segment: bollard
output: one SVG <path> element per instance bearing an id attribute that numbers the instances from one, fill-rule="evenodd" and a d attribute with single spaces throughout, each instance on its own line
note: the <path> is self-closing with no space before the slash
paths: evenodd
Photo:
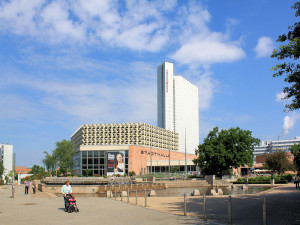
<path id="1" fill-rule="evenodd" d="M 232 207 L 231 200 L 231 196 L 229 196 L 228 201 L 228 224 L 231 225 L 232 223 Z"/>
<path id="2" fill-rule="evenodd" d="M 266 197 L 264 197 L 263 200 L 263 225 L 267 225 L 267 221 L 266 206 Z"/>
<path id="3" fill-rule="evenodd" d="M 112 198 L 112 184 L 110 187 L 110 198 Z"/>
<path id="4" fill-rule="evenodd" d="M 203 215 L 205 222 L 207 220 L 206 213 L 206 197 L 204 193 L 203 198 Z"/>
<path id="5" fill-rule="evenodd" d="M 130 189 L 128 185 L 127 196 L 127 203 L 129 203 L 129 199 Z"/>
<path id="6" fill-rule="evenodd" d="M 145 189 L 145 207 L 147 207 L 147 191 Z"/>
<path id="7" fill-rule="evenodd" d="M 115 198 L 116 200 L 116 186 L 114 186 Z"/>
<path id="8" fill-rule="evenodd" d="M 123 201 L 123 192 L 122 194 L 123 189 L 123 185 L 121 185 L 121 190 L 120 194 L 121 198 L 121 201 Z"/>
<path id="9" fill-rule="evenodd" d="M 187 212 L 186 201 L 186 194 L 184 194 L 184 216 L 187 216 Z"/>
<path id="10" fill-rule="evenodd" d="M 137 206 L 137 186 L 136 189 L 136 203 L 135 203 Z"/>

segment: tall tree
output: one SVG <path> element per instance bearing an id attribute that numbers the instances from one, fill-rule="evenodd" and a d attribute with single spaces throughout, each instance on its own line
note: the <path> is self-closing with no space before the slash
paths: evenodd
<path id="1" fill-rule="evenodd" d="M 45 168 L 38 165 L 34 165 L 31 169 L 32 170 L 28 173 L 33 174 L 43 174 L 45 172 Z"/>
<path id="2" fill-rule="evenodd" d="M 291 152 L 294 156 L 294 165 L 298 172 L 300 172 L 300 144 L 296 144 L 298 145 L 295 145 L 290 148 Z"/>
<path id="3" fill-rule="evenodd" d="M 2 180 L 2 178 L 4 171 L 3 161 L 1 159 L 0 162 L 0 180 Z"/>
<path id="4" fill-rule="evenodd" d="M 53 153 L 53 154 L 58 161 L 58 166 L 60 167 L 60 171 L 64 174 L 65 174 L 72 169 L 73 163 L 73 157 L 75 153 L 74 149 L 73 148 L 73 144 L 71 141 L 63 140 L 60 142 L 56 142 L 56 148 Z"/>
<path id="5" fill-rule="evenodd" d="M 56 159 L 54 154 L 50 154 L 46 151 L 44 151 L 45 157 L 42 161 L 47 169 L 47 170 L 51 172 L 52 171 L 53 171 L 56 165 Z"/>
<path id="6" fill-rule="evenodd" d="M 193 160 L 196 165 L 198 165 L 205 174 L 213 175 L 217 175 L 221 176 L 223 172 L 228 170 L 233 167 L 236 168 L 240 166 L 246 165 L 251 165 L 253 161 L 253 155 L 254 145 L 258 145 L 260 140 L 251 136 L 252 132 L 248 130 L 243 130 L 239 128 L 231 128 L 227 130 L 222 129 L 220 132 L 218 127 L 215 127 L 208 135 L 205 139 L 203 143 L 199 145 L 198 150 L 196 150 L 196 155 L 198 155 L 198 158 Z"/>
<path id="7" fill-rule="evenodd" d="M 273 71 L 277 71 L 273 74 L 273 78 L 274 77 L 282 76 L 284 73 L 286 76 L 284 79 L 285 82 L 289 83 L 289 86 L 283 88 L 283 92 L 285 93 L 285 97 L 282 99 L 290 99 L 291 103 L 285 105 L 286 111 L 291 111 L 296 110 L 300 108 L 300 66 L 299 62 L 300 52 L 300 22 L 296 22 L 293 26 L 288 27 L 289 31 L 288 34 L 283 34 L 278 37 L 277 42 L 287 43 L 278 47 L 280 48 L 274 50 L 271 57 L 280 60 L 287 60 L 279 64 L 272 68 Z M 296 10 L 295 16 L 297 17 L 300 16 L 300 2 L 297 2 L 291 7 Z"/>
<path id="8" fill-rule="evenodd" d="M 264 168 L 271 170 L 276 173 L 281 174 L 285 172 L 285 171 L 292 170 L 293 168 L 292 164 L 289 161 L 287 157 L 287 153 L 283 151 L 277 151 L 277 152 L 270 154 L 267 157 L 264 164 Z"/>

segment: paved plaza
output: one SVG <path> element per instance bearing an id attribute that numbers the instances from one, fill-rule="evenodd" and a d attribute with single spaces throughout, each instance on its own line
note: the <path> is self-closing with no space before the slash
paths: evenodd
<path id="1" fill-rule="evenodd" d="M 68 214 L 63 211 L 63 198 L 50 194 L 39 192 L 35 195 L 32 194 L 24 195 L 24 187 L 21 186 L 16 189 L 16 195 L 14 199 L 10 198 L 11 194 L 11 190 L 10 186 L 6 186 L 5 190 L 0 187 L 0 224 L 67 224 L 127 224 L 132 225 L 137 224 L 141 225 L 187 224 L 226 224 L 228 219 L 228 196 L 211 197 L 207 196 L 207 223 L 202 219 L 203 215 L 203 197 L 188 197 L 187 206 L 187 217 L 183 216 L 183 197 L 153 197 L 147 198 L 147 208 L 143 207 L 145 203 L 142 197 L 138 198 L 138 206 L 135 206 L 135 198 L 130 198 L 130 204 L 127 204 L 127 198 L 123 198 L 123 202 L 119 200 L 96 197 L 76 197 L 80 212 Z M 292 184 L 282 186 L 260 194 L 252 195 L 248 195 L 232 196 L 232 220 L 233 224 L 262 224 L 262 198 L 267 197 L 267 224 L 300 224 L 300 189 L 296 190 Z"/>
<path id="2" fill-rule="evenodd" d="M 24 195 L 24 186 L 17 187 L 15 197 L 14 199 L 10 198 L 11 194 L 11 187 L 7 185 L 5 190 L 0 187 L 0 224 L 7 225 L 41 225 L 56 224 L 54 225 L 77 224 L 100 224 L 119 225 L 123 224 L 130 225 L 150 225 L 159 224 L 163 225 L 188 224 L 208 224 L 194 218 L 181 216 L 155 211 L 150 209 L 121 202 L 116 200 L 96 197 L 77 197 L 77 204 L 80 210 L 80 213 L 67 213 L 63 211 L 63 198 L 61 197 L 50 196 L 40 192 L 35 195 L 32 194 Z"/>

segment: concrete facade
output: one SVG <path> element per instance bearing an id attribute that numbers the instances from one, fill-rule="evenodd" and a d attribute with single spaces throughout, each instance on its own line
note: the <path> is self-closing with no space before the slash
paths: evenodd
<path id="1" fill-rule="evenodd" d="M 82 157 L 81 151 L 93 151 L 93 149 L 105 151 L 105 154 L 110 151 L 123 150 L 125 149 L 116 146 L 132 145 L 146 146 L 161 149 L 176 151 L 178 150 L 178 133 L 144 123 L 119 123 L 117 124 L 86 124 L 81 126 L 71 137 L 72 142 L 74 143 L 75 155 L 73 159 L 74 161 L 74 170 L 78 172 L 87 169 L 95 169 L 93 168 L 82 168 Z M 102 175 L 106 173 L 104 168 L 102 167 L 100 172 L 98 173 Z M 102 155 L 101 161 L 105 160 L 106 155 Z"/>
<path id="2" fill-rule="evenodd" d="M 0 160 L 2 160 L 4 168 L 4 172 L 3 176 L 5 176 L 9 174 L 13 169 L 13 145 L 5 144 L 0 144 Z"/>
<path id="3" fill-rule="evenodd" d="M 199 125 L 198 92 L 198 88 L 181 76 L 174 76 L 173 71 L 173 63 L 169 62 L 165 62 L 157 67 L 157 106 L 158 126 L 178 133 L 179 139 L 179 151 L 184 153 L 186 148 L 187 153 L 195 154 L 195 150 L 199 144 Z"/>

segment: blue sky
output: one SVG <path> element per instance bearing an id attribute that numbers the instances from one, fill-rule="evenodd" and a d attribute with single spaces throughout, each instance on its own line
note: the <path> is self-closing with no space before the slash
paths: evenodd
<path id="1" fill-rule="evenodd" d="M 278 137 L 293 138 L 300 135 L 300 112 L 284 113 L 284 103 L 280 99 L 282 89 L 285 85 L 282 78 L 273 78 L 270 68 L 279 62 L 270 58 L 272 51 L 278 44 L 276 40 L 278 35 L 287 32 L 289 26 L 296 22 L 295 14 L 291 7 L 295 1 L 278 0 L 182 1 L 119 1 L 77 0 L 71 1 L 13 0 L 0 2 L 0 142 L 13 144 L 17 157 L 17 165 L 30 166 L 41 163 L 45 150 L 50 151 L 55 148 L 55 142 L 70 138 L 73 132 L 83 124 L 88 123 L 144 122 L 156 125 L 156 67 L 165 60 L 174 61 L 174 73 L 185 77 L 199 87 L 200 133 L 200 143 L 213 127 L 228 128 L 237 126 L 252 131 L 254 136 L 264 140 L 278 139 Z"/>

